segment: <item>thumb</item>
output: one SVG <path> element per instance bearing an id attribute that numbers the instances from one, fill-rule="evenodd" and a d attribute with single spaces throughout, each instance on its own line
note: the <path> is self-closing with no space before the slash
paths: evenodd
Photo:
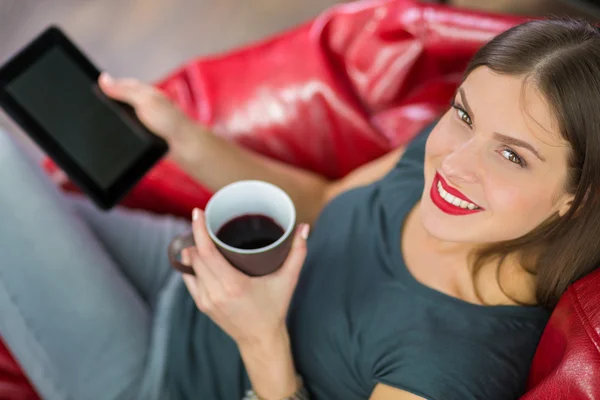
<path id="1" fill-rule="evenodd" d="M 308 224 L 302 224 L 296 229 L 294 240 L 289 254 L 286 260 L 280 269 L 275 273 L 278 275 L 284 275 L 289 278 L 292 278 L 294 282 L 297 280 L 305 259 L 307 251 L 306 246 L 306 241 L 309 235 L 310 227 Z"/>
<path id="2" fill-rule="evenodd" d="M 112 98 L 129 104 L 135 108 L 151 95 L 151 88 L 136 79 L 129 78 L 119 79 L 115 79 L 105 72 L 100 75 L 98 82 L 99 86 L 105 94 Z"/>

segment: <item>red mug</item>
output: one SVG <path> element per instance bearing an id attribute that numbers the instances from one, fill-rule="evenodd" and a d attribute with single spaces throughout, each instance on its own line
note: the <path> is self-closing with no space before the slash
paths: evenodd
<path id="1" fill-rule="evenodd" d="M 296 210 L 291 198 L 280 188 L 267 182 L 252 180 L 234 182 L 224 187 L 214 194 L 207 204 L 205 211 L 206 228 L 210 237 L 224 257 L 235 267 L 250 276 L 261 276 L 274 272 L 282 265 L 290 251 L 296 225 Z M 270 220 L 280 228 L 279 235 L 265 245 L 256 248 L 238 247 L 224 241 L 223 230 L 235 229 L 235 221 L 251 217 L 258 216 L 262 219 Z M 193 234 L 190 232 L 174 238 L 168 247 L 168 255 L 172 266 L 180 272 L 195 275 L 192 267 L 182 264 L 179 260 L 179 255 L 183 249 L 195 246 Z M 253 221 L 250 225 L 255 226 L 257 221 Z"/>

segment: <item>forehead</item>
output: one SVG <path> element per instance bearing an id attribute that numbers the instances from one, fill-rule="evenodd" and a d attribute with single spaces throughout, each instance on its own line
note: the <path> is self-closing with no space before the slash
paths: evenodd
<path id="1" fill-rule="evenodd" d="M 519 138 L 527 141 L 540 151 L 542 155 L 549 156 L 557 151 L 562 154 L 569 146 L 567 141 L 562 138 L 559 130 L 557 121 L 551 108 L 546 100 L 539 92 L 531 79 L 527 79 L 523 76 L 515 76 L 498 74 L 486 67 L 478 67 L 465 80 L 461 86 L 464 90 L 468 102 L 473 112 L 473 118 L 478 127 L 489 132 L 497 132 Z"/>

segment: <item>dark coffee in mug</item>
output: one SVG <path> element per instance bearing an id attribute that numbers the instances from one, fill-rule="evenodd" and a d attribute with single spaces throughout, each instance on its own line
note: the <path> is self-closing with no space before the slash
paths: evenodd
<path id="1" fill-rule="evenodd" d="M 235 248 L 247 250 L 257 249 L 269 246 L 278 240 L 284 233 L 284 229 L 272 218 L 265 215 L 257 214 L 247 214 L 232 219 L 224 224 L 218 231 L 216 235 L 219 240 L 228 245 Z"/>
<path id="2" fill-rule="evenodd" d="M 281 189 L 270 183 L 253 180 L 247 180 L 232 183 L 222 188 L 214 194 L 206 205 L 205 214 L 206 230 L 214 244 L 231 265 L 250 276 L 262 276 L 272 273 L 282 266 L 291 248 L 296 226 L 296 210 L 291 198 Z M 184 265 L 180 262 L 179 255 L 183 249 L 196 246 L 192 232 L 174 237 L 168 249 L 169 259 L 174 268 L 184 273 L 195 274 L 193 267 Z"/>

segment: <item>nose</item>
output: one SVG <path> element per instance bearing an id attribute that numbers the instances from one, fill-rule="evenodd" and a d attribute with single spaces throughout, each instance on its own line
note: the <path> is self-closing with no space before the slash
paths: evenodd
<path id="1" fill-rule="evenodd" d="M 477 146 L 474 140 L 470 140 L 455 148 L 454 151 L 447 155 L 443 161 L 441 167 L 441 172 L 450 182 L 459 186 L 462 184 L 470 184 L 475 183 L 478 179 L 478 175 L 481 171 Z"/>

